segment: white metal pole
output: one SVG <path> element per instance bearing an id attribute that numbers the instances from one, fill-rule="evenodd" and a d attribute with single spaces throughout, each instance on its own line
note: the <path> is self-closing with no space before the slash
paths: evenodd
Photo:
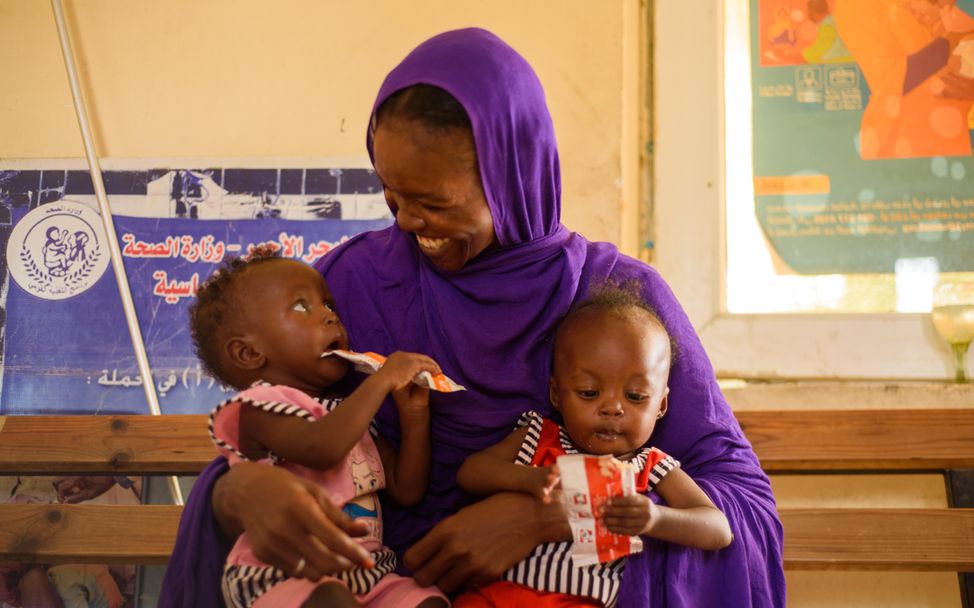
<path id="1" fill-rule="evenodd" d="M 161 412 L 139 324 L 122 258 L 121 251 L 114 227 L 113 216 L 109 205 L 95 148 L 82 90 L 80 86 L 69 36 L 66 26 L 61 0 L 51 0 L 65 63 L 92 181 L 106 238 L 109 245 L 112 264 L 128 327 L 151 415 L 160 416 Z M 183 505 L 183 498 L 176 476 L 169 476 L 169 485 L 174 504 Z"/>

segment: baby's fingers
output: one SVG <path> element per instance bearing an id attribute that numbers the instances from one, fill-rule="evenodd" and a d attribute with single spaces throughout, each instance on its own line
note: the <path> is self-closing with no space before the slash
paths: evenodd
<path id="1" fill-rule="evenodd" d="M 556 488 L 560 487 L 560 476 L 555 468 L 549 472 L 546 478 L 545 490 L 549 493 Z"/>
<path id="2" fill-rule="evenodd" d="M 607 521 L 610 519 L 623 519 L 625 520 L 639 518 L 648 518 L 648 513 L 646 509 L 640 505 L 608 503 L 602 508 L 601 517 Z"/>
<path id="3" fill-rule="evenodd" d="M 635 536 L 642 533 L 644 526 L 642 523 L 622 518 L 606 518 L 604 521 L 606 528 L 611 532 L 625 536 Z"/>

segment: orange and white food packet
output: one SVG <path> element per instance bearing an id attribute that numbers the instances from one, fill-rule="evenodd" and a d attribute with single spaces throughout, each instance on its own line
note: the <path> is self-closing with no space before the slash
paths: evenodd
<path id="1" fill-rule="evenodd" d="M 564 455 L 557 458 L 564 501 L 569 514 L 569 523 L 573 533 L 572 558 L 574 566 L 584 566 L 608 562 L 630 554 L 642 551 L 643 546 L 640 538 L 624 536 L 610 532 L 595 515 L 611 497 L 635 495 L 635 476 L 631 465 L 609 456 L 575 455 Z"/>
<path id="2" fill-rule="evenodd" d="M 368 374 L 375 374 L 386 361 L 387 357 L 373 352 L 360 353 L 337 349 L 331 351 L 327 351 L 320 356 L 324 357 L 333 355 L 347 360 L 354 364 L 355 370 Z M 467 390 L 442 373 L 433 374 L 424 370 L 412 380 L 417 385 L 440 392 L 453 392 Z"/>

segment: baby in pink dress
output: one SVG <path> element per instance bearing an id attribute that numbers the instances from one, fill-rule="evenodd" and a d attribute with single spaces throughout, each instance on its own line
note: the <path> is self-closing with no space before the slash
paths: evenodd
<path id="1" fill-rule="evenodd" d="M 325 490 L 326 495 L 356 522 L 362 536 L 357 539 L 370 554 L 368 567 L 355 566 L 314 581 L 302 577 L 306 562 L 296 557 L 294 567 L 288 572 L 257 560 L 246 534 L 240 535 L 225 564 L 222 588 L 228 607 L 347 606 L 445 607 L 450 604 L 436 587 L 421 588 L 412 579 L 396 575 L 396 554 L 382 544 L 382 516 L 377 491 L 384 488 L 391 499 L 408 506 L 420 502 L 426 490 L 430 457 L 428 391 L 411 381 L 422 372 L 439 373 L 436 363 L 422 354 L 394 352 L 378 372 L 366 378 L 359 387 L 343 399 L 332 394 L 328 388 L 345 376 L 349 363 L 335 356 L 321 356 L 328 351 L 348 348 L 348 336 L 333 308 L 331 295 L 321 275 L 307 265 L 259 250 L 249 257 L 231 260 L 200 288 L 190 312 L 193 340 L 201 361 L 217 379 L 242 391 L 216 408 L 210 416 L 210 435 L 232 466 L 246 459 L 284 467 Z M 375 432 L 370 422 L 384 399 L 391 394 L 397 406 L 402 425 L 399 452 Z"/>

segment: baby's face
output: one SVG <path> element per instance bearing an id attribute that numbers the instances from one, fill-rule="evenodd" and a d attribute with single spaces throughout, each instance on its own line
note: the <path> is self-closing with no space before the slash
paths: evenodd
<path id="1" fill-rule="evenodd" d="M 320 357 L 324 351 L 349 348 L 347 334 L 334 309 L 334 301 L 321 275 L 308 265 L 288 259 L 281 259 L 258 265 L 246 271 L 237 299 L 246 320 L 244 333 L 263 358 L 263 366 L 259 369 L 261 379 L 274 384 L 284 384 L 315 394 L 342 378 L 347 371 L 348 363 L 337 357 Z"/>
<path id="2" fill-rule="evenodd" d="M 670 357 L 670 341 L 664 329 L 643 309 L 634 308 L 618 312 L 591 309 L 581 311 L 562 331 L 557 340 L 550 394 L 553 405 L 562 413 L 567 432 L 579 449 L 590 454 L 611 454 L 627 460 L 650 439 L 658 418 L 665 409 Z"/>

